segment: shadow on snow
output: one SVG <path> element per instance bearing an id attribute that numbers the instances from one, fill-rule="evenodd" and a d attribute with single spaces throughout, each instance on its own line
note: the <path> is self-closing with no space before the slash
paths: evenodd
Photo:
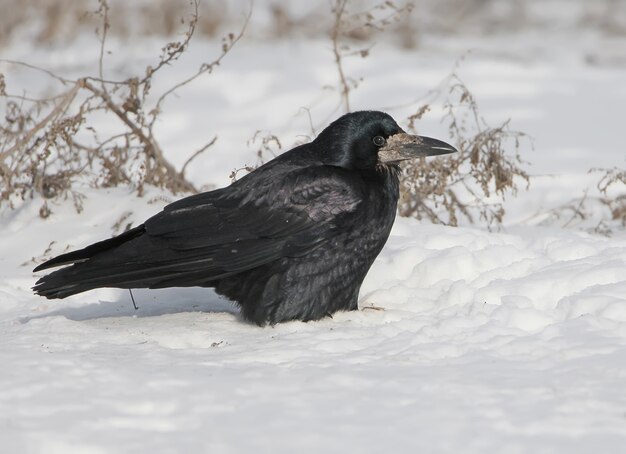
<path id="1" fill-rule="evenodd" d="M 221 298 L 210 289 L 202 288 L 170 288 L 157 290 L 143 289 L 133 289 L 133 295 L 139 310 L 135 310 L 129 292 L 121 291 L 116 299 L 111 301 L 104 300 L 76 307 L 64 307 L 34 316 L 22 317 L 18 320 L 22 323 L 26 323 L 31 320 L 57 316 L 61 316 L 73 321 L 83 321 L 103 318 L 124 317 L 132 316 L 139 317 L 152 317 L 171 314 L 190 312 L 217 313 L 229 313 L 240 317 L 238 307 L 231 301 Z"/>

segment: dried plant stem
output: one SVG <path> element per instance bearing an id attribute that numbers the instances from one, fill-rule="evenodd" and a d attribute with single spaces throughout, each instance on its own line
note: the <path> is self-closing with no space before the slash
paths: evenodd
<path id="1" fill-rule="evenodd" d="M 183 174 L 177 171 L 165 158 L 160 147 L 151 133 L 145 134 L 141 127 L 134 123 L 124 111 L 114 102 L 106 91 L 99 89 L 85 79 L 79 80 L 79 85 L 85 88 L 103 100 L 108 108 L 126 125 L 139 140 L 143 144 L 146 155 L 156 161 L 157 165 L 149 167 L 145 170 L 149 173 L 160 167 L 164 169 L 171 186 L 176 189 L 176 192 L 197 192 L 195 186 L 184 178 Z M 148 175 L 148 180 L 153 180 L 154 175 Z"/>
<path id="2" fill-rule="evenodd" d="M 448 97 L 444 104 L 444 121 L 448 122 L 450 135 L 456 143 L 459 152 L 444 159 L 415 161 L 406 165 L 401 183 L 402 198 L 400 205 L 400 214 L 450 225 L 458 225 L 461 217 L 472 223 L 478 218 L 489 226 L 501 224 L 505 212 L 502 202 L 507 193 L 515 194 L 521 181 L 529 182 L 529 176 L 521 166 L 522 162 L 519 154 L 520 140 L 526 137 L 523 133 L 511 130 L 508 119 L 497 127 L 490 127 L 480 115 L 476 99 L 454 71 L 446 80 L 450 83 Z M 413 130 L 416 121 L 431 109 L 428 105 L 422 105 L 409 119 L 409 129 Z M 499 200 L 494 203 L 485 199 L 495 197 Z"/>
<path id="3" fill-rule="evenodd" d="M 62 100 L 51 112 L 38 122 L 21 138 L 12 146 L 6 150 L 0 151 L 0 161 L 3 162 L 6 157 L 14 153 L 31 141 L 38 133 L 56 119 L 63 115 L 74 100 L 80 88 L 79 84 L 75 84 L 68 92 L 64 94 Z"/>
<path id="4" fill-rule="evenodd" d="M 144 74 L 119 81 L 105 79 L 106 38 L 110 27 L 108 0 L 99 0 L 99 7 L 95 14 L 100 17 L 99 42 L 98 77 L 87 76 L 72 80 L 57 75 L 50 71 L 22 62 L 14 62 L 22 66 L 45 74 L 64 86 L 63 92 L 43 99 L 32 99 L 8 93 L 4 79 L 0 74 L 0 97 L 7 107 L 5 118 L 0 120 L 0 202 L 13 207 L 16 199 L 39 194 L 45 198 L 40 213 L 43 218 L 51 214 L 47 200 L 70 196 L 79 211 L 82 197 L 75 188 L 77 184 L 88 184 L 95 187 L 108 187 L 127 184 L 135 187 L 140 196 L 146 184 L 168 189 L 172 193 L 197 192 L 197 188 L 185 176 L 189 166 L 195 159 L 216 143 L 217 135 L 191 154 L 179 172 L 166 157 L 153 131 L 167 97 L 203 74 L 211 73 L 240 40 L 243 36 L 251 15 L 250 10 L 238 34 L 230 33 L 223 39 L 221 53 L 212 61 L 202 63 L 199 70 L 156 97 L 156 103 L 149 96 L 155 75 L 164 67 L 174 63 L 187 49 L 195 30 L 198 19 L 198 0 L 192 0 L 191 19 L 181 21 L 188 25 L 182 39 L 165 45 L 156 64 L 147 68 Z M 111 115 L 121 122 L 122 130 L 112 134 L 100 128 L 95 115 Z"/>
<path id="5" fill-rule="evenodd" d="M 187 167 L 192 161 L 202 153 L 215 144 L 217 140 L 217 136 L 213 136 L 215 137 L 209 142 L 202 147 L 189 157 L 183 165 L 180 172 L 180 176 L 184 178 Z"/>
<path id="6" fill-rule="evenodd" d="M 344 73 L 340 40 L 343 26 L 343 17 L 345 13 L 348 0 L 336 0 L 333 7 L 334 19 L 334 23 L 331 34 L 331 38 L 333 51 L 335 62 L 339 77 L 341 98 L 345 113 L 350 112 L 350 102 L 349 98 L 350 88 L 348 81 Z"/>
<path id="7" fill-rule="evenodd" d="M 240 40 L 243 37 L 248 25 L 252 13 L 252 9 L 250 9 L 238 34 L 236 35 L 232 33 L 229 34 L 223 39 L 221 53 L 216 59 L 209 63 L 203 63 L 196 73 L 173 86 L 162 94 L 159 98 L 153 111 L 154 112 L 160 112 L 161 106 L 165 99 L 175 91 L 180 88 L 188 84 L 202 75 L 207 73 L 210 74 L 221 62 L 230 51 Z M 151 128 L 155 121 L 154 116 L 151 124 Z M 191 33 L 194 32 L 192 28 Z"/>

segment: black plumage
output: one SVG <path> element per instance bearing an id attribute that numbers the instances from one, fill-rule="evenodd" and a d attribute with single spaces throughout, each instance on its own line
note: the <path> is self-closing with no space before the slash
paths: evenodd
<path id="1" fill-rule="evenodd" d="M 455 149 L 442 141 L 406 134 L 389 115 L 373 110 L 344 115 L 330 125 L 313 141 L 290 150 L 225 188 L 191 196 L 173 203 L 144 223 L 118 236 L 54 258 L 38 266 L 35 271 L 72 264 L 40 278 L 34 286 L 35 293 L 50 298 L 60 298 L 100 287 L 134 288 L 209 287 L 239 304 L 244 318 L 261 325 L 293 320 L 316 320 L 340 310 L 355 310 L 362 281 L 387 239 L 394 221 L 399 193 L 399 161 L 416 157 L 452 153 Z"/>

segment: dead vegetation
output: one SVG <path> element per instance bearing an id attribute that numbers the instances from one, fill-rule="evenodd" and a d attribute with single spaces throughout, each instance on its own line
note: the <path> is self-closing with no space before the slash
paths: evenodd
<path id="1" fill-rule="evenodd" d="M 541 207 L 523 222 L 532 225 L 557 226 L 564 228 L 573 228 L 595 234 L 611 236 L 617 231 L 625 230 L 626 224 L 626 170 L 615 167 L 610 169 L 604 168 L 591 168 L 588 173 L 596 177 L 595 187 L 589 186 L 581 188 L 581 195 L 574 197 L 548 209 Z"/>
<path id="2" fill-rule="evenodd" d="M 358 87 L 361 80 L 347 75 L 344 68 L 344 59 L 352 57 L 368 58 L 373 43 L 362 45 L 355 48 L 349 43 L 362 42 L 368 42 L 372 32 L 382 32 L 401 22 L 403 18 L 409 17 L 414 5 L 410 2 L 400 4 L 387 0 L 373 5 L 363 10 L 353 10 L 354 6 L 350 0 L 334 0 L 331 9 L 333 21 L 330 36 L 335 64 L 338 73 L 339 85 L 338 89 L 341 106 L 344 112 L 350 112 L 350 92 Z"/>
<path id="3" fill-rule="evenodd" d="M 596 182 L 597 195 L 591 187 L 583 188 L 581 196 L 571 198 L 566 202 L 553 207 L 547 210 L 540 210 L 528 219 L 527 223 L 552 226 L 557 225 L 563 228 L 574 228 L 596 234 L 611 236 L 618 230 L 623 230 L 626 226 L 626 171 L 618 168 L 610 169 L 590 169 L 589 174 L 600 174 L 600 179 Z"/>
<path id="4" fill-rule="evenodd" d="M 626 170 L 615 167 L 611 169 L 592 169 L 591 172 L 600 172 L 602 175 L 597 185 L 598 189 L 602 194 L 601 202 L 610 210 L 613 221 L 619 223 L 622 227 L 626 227 L 626 192 L 617 193 L 612 195 L 610 194 L 611 188 L 621 186 L 626 188 Z"/>
<path id="5" fill-rule="evenodd" d="M 401 183 L 400 215 L 454 226 L 458 225 L 460 217 L 472 223 L 478 220 L 490 226 L 501 224 L 505 213 L 503 202 L 507 193 L 517 193 L 519 183 L 524 181 L 526 188 L 530 180 L 520 157 L 520 140 L 527 138 L 522 132 L 511 130 L 508 119 L 496 127 L 489 126 L 481 116 L 475 98 L 454 71 L 439 88 L 431 93 L 430 104 L 445 96 L 443 121 L 448 124 L 449 134 L 460 152 L 448 157 L 429 160 L 421 159 L 405 163 Z M 359 79 L 348 75 L 344 68 L 344 58 L 355 57 L 368 58 L 372 43 L 367 47 L 353 48 L 354 42 L 346 40 L 363 30 L 374 29 L 381 31 L 399 22 L 414 9 L 411 3 L 399 5 L 389 1 L 374 5 L 370 9 L 353 14 L 348 8 L 349 0 L 336 0 L 333 4 L 333 28 L 330 36 L 338 75 L 338 89 L 340 104 L 344 112 L 350 112 L 350 94 L 357 88 Z M 422 104 L 408 119 L 409 129 L 415 133 L 415 122 L 431 109 L 429 104 Z"/>
<path id="6" fill-rule="evenodd" d="M 606 170 L 598 185 L 599 190 L 606 196 L 609 189 L 612 185 L 621 183 L 622 185 L 626 185 L 626 170 L 615 168 Z M 613 218 L 613 220 L 620 221 L 622 226 L 626 227 L 626 193 L 621 193 L 614 197 L 605 199 L 605 203 L 610 207 Z"/>
<path id="7" fill-rule="evenodd" d="M 447 98 L 444 103 L 445 114 L 443 120 L 448 126 L 449 133 L 459 152 L 448 157 L 429 160 L 421 159 L 410 162 L 404 167 L 401 189 L 400 214 L 443 224 L 457 226 L 461 217 L 473 224 L 478 220 L 490 227 L 501 223 L 505 214 L 503 202 L 507 194 L 515 195 L 521 182 L 527 188 L 531 178 L 524 169 L 520 153 L 520 145 L 531 146 L 530 140 L 524 133 L 510 129 L 509 119 L 494 127 L 489 125 L 480 115 L 476 100 L 459 77 L 453 73 L 449 78 Z M 430 109 L 429 104 L 423 104 L 409 119 L 409 129 L 415 132 L 415 123 Z M 444 94 L 438 91 L 437 96 Z"/>
<path id="8" fill-rule="evenodd" d="M 100 0 L 98 11 L 87 14 L 81 10 L 83 3 L 64 0 L 54 0 L 46 4 L 47 19 L 38 39 L 49 42 L 62 36 L 60 30 L 71 28 L 63 21 L 80 20 L 92 27 L 97 20 L 100 40 L 99 76 L 71 80 L 22 62 L 9 62 L 45 74 L 58 87 L 53 95 L 43 98 L 30 98 L 18 93 L 13 93 L 0 72 L 0 95 L 4 116 L 0 121 L 0 206 L 13 206 L 15 201 L 39 194 L 45 199 L 39 214 L 45 218 L 50 214 L 49 199 L 69 198 L 80 211 L 83 197 L 77 187 L 87 184 L 95 187 L 132 186 L 140 196 L 146 184 L 161 187 L 175 193 L 197 191 L 185 175 L 188 165 L 216 142 L 217 136 L 208 137 L 205 146 L 188 152 L 186 162 L 177 170 L 166 157 L 154 134 L 155 125 L 168 99 L 177 89 L 214 70 L 242 37 L 248 23 L 249 15 L 237 34 L 229 33 L 223 38 L 221 52 L 210 62 L 201 63 L 196 71 L 160 93 L 154 93 L 153 84 L 163 68 L 174 64 L 186 50 L 192 37 L 199 33 L 211 35 L 219 29 L 220 13 L 213 14 L 215 5 L 210 1 L 203 16 L 198 15 L 198 2 L 174 1 L 136 4 L 133 8 L 163 7 L 159 14 L 168 18 L 150 20 L 153 34 L 157 23 L 161 34 L 168 35 L 183 29 L 182 35 L 164 46 L 161 54 L 144 72 L 122 80 L 107 80 L 104 76 L 107 37 L 112 33 L 122 37 L 126 33 L 148 34 L 138 23 L 136 29 L 124 31 L 124 15 L 131 4 L 114 0 Z M 530 183 L 520 156 L 520 147 L 532 147 L 524 133 L 511 129 L 508 119 L 497 126 L 488 125 L 480 115 L 476 99 L 454 71 L 425 104 L 415 105 L 415 113 L 407 119 L 409 129 L 416 133 L 415 123 L 437 103 L 443 100 L 445 121 L 453 142 L 461 152 L 446 158 L 413 161 L 406 166 L 402 183 L 401 214 L 452 226 L 464 221 L 498 225 L 505 215 L 503 200 Z M 329 36 L 337 73 L 337 110 L 350 111 L 352 92 L 359 87 L 360 77 L 346 73 L 345 58 L 368 58 L 373 44 L 371 36 L 410 27 L 412 4 L 387 1 L 373 3 L 343 0 L 334 0 L 324 18 L 329 25 L 315 24 Z M 614 220 L 626 225 L 626 195 L 608 191 L 626 180 L 622 169 L 605 170 L 598 186 Z M 248 144 L 258 153 L 256 165 L 234 170 L 230 177 L 234 180 L 241 170 L 250 171 L 282 151 L 282 143 L 275 134 L 257 131 Z M 275 4 L 271 14 L 282 25 L 276 32 L 288 37 L 305 18 L 293 19 L 285 5 Z M 94 118 L 99 115 L 111 116 L 117 120 L 119 131 L 113 134 L 99 129 Z M 586 196 L 565 206 L 573 220 L 585 215 Z M 316 129 L 308 111 L 313 137 Z M 153 17 L 146 11 L 141 17 Z M 27 1 L 32 9 L 36 3 Z"/>
<path id="9" fill-rule="evenodd" d="M 176 62 L 188 46 L 197 29 L 199 13 L 197 0 L 191 3 L 191 10 L 179 20 L 186 29 L 181 39 L 167 43 L 155 63 L 147 67 L 144 73 L 120 81 L 104 79 L 105 51 L 107 35 L 111 25 L 109 19 L 110 7 L 106 0 L 100 0 L 98 10 L 93 14 L 100 19 L 99 36 L 100 41 L 99 76 L 71 80 L 22 62 L 8 62 L 44 73 L 61 88 L 51 97 L 35 99 L 11 93 L 0 75 L 0 101 L 5 103 L 5 115 L 0 124 L 0 203 L 12 206 L 15 201 L 40 194 L 45 200 L 40 212 L 41 217 L 47 217 L 51 211 L 46 200 L 71 197 L 77 210 L 81 210 L 82 195 L 76 188 L 78 183 L 99 187 L 126 185 L 134 187 L 140 196 L 146 184 L 166 189 L 173 193 L 196 192 L 196 188 L 184 175 L 189 163 L 216 142 L 217 136 L 210 138 L 204 146 L 192 152 L 180 170 L 176 169 L 164 155 L 154 133 L 156 123 L 167 99 L 178 89 L 205 74 L 210 74 L 243 36 L 249 15 L 238 34 L 229 33 L 222 40 L 221 52 L 213 61 L 201 63 L 197 71 L 159 94 L 152 93 L 152 85 L 161 69 Z M 118 119 L 119 132 L 113 133 L 98 129 L 95 117 L 104 114 Z"/>
<path id="10" fill-rule="evenodd" d="M 504 2 L 497 0 L 422 0 L 414 2 L 416 13 L 411 15 L 405 14 L 391 26 L 385 28 L 385 36 L 403 48 L 417 48 L 426 34 L 437 34 L 445 36 L 471 34 L 489 35 L 529 30 L 536 32 L 557 28 L 561 29 L 590 30 L 609 36 L 624 36 L 626 32 L 626 2 L 619 0 L 599 0 L 592 2 L 581 0 L 561 0 L 561 4 L 567 7 L 568 14 L 558 14 L 558 3 L 547 7 L 543 0 L 524 0 Z M 21 28 L 37 24 L 36 40 L 39 45 L 62 44 L 74 40 L 83 32 L 93 30 L 98 24 L 98 18 L 87 14 L 93 7 L 92 1 L 58 0 L 0 0 L 0 47 L 7 44 Z M 328 22 L 328 0 L 316 0 L 305 4 L 283 0 L 256 0 L 253 5 L 257 10 L 266 9 L 266 18 L 249 31 L 255 38 L 278 39 L 298 37 L 323 38 L 332 33 L 334 26 Z M 120 0 L 108 0 L 112 11 L 110 35 L 122 39 L 140 36 L 175 36 L 180 30 L 179 18 L 187 13 L 189 0 L 155 0 L 136 2 Z M 201 0 L 202 14 L 197 23 L 197 35 L 215 37 L 239 25 L 240 12 L 250 8 L 250 0 Z M 351 9 L 356 13 L 373 11 L 372 5 L 383 5 L 390 2 L 375 0 L 350 0 Z M 366 42 L 380 35 L 374 26 L 353 31 L 350 36 L 352 40 Z M 332 0 L 334 6 L 343 1 Z"/>

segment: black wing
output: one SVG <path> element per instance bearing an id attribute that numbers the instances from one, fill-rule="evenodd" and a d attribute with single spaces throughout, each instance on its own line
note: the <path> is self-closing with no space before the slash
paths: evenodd
<path id="1" fill-rule="evenodd" d="M 328 241 L 345 225 L 362 200 L 361 188 L 359 184 L 346 178 L 342 170 L 332 167 L 318 167 L 292 172 L 281 181 L 274 181 L 264 194 L 254 194 L 255 188 L 250 188 L 240 193 L 225 192 L 220 194 L 206 193 L 196 197 L 194 203 L 186 199 L 171 205 L 145 223 L 146 234 L 153 238 L 166 241 L 169 248 L 183 261 L 201 258 L 202 264 L 198 271 L 210 276 L 223 277 L 251 269 L 284 257 L 302 256 Z"/>

